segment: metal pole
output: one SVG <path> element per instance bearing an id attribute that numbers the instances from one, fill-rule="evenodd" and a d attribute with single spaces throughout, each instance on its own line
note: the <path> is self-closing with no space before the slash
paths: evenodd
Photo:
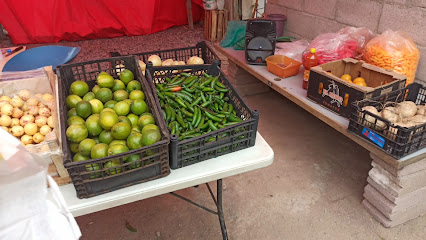
<path id="1" fill-rule="evenodd" d="M 223 193 L 222 184 L 222 179 L 218 179 L 220 180 L 217 180 L 217 205 L 219 220 L 221 228 L 222 234 L 224 240 L 228 240 L 228 236 L 225 223 L 223 212 L 222 203 L 222 191 Z"/>

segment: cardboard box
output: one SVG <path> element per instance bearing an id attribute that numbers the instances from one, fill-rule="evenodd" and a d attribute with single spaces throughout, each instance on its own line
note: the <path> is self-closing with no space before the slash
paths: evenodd
<path id="1" fill-rule="evenodd" d="M 371 65 L 364 62 L 349 58 L 335 61 L 311 68 L 307 96 L 309 99 L 338 114 L 348 119 L 353 109 L 353 102 L 382 95 L 386 93 L 400 89 L 405 87 L 407 77 L 398 73 Z M 343 74 L 350 74 L 353 80 L 358 77 L 364 78 L 368 87 L 359 86 L 340 79 Z"/>

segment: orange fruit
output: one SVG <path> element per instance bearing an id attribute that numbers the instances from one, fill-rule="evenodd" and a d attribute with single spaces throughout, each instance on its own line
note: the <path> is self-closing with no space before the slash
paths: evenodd
<path id="1" fill-rule="evenodd" d="M 352 79 L 350 75 L 349 74 L 345 74 L 341 76 L 341 79 L 347 81 L 348 82 L 352 82 Z"/>
<path id="2" fill-rule="evenodd" d="M 361 86 L 367 86 L 367 85 L 364 78 L 360 77 L 356 78 L 353 80 L 354 85 L 355 84 Z"/>

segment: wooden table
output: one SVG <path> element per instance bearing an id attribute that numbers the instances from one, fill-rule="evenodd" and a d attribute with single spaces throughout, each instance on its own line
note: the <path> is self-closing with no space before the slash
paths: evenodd
<path id="1" fill-rule="evenodd" d="M 245 58 L 245 52 L 236 50 L 232 48 L 223 48 L 216 44 L 215 47 L 219 52 L 226 56 L 229 60 L 245 70 L 252 75 L 307 111 L 347 137 L 354 141 L 398 170 L 408 165 L 423 159 L 426 157 L 426 148 L 406 156 L 401 159 L 397 160 L 375 146 L 356 135 L 347 131 L 349 120 L 334 113 L 318 104 L 313 102 L 307 98 L 307 91 L 302 88 L 303 68 L 302 66 L 298 75 L 283 79 L 279 81 L 273 80 L 279 77 L 267 71 L 266 66 L 252 65 L 247 65 Z"/>

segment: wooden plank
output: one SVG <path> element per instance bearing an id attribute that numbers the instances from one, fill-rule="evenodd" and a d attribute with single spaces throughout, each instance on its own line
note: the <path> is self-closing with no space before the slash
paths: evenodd
<path id="1" fill-rule="evenodd" d="M 264 66 L 255 66 L 246 64 L 244 56 L 244 51 L 237 51 L 227 48 L 226 50 L 215 43 L 214 47 L 231 61 L 251 74 L 267 85 L 307 111 L 361 146 L 382 159 L 396 169 L 400 169 L 408 165 L 423 159 L 426 158 L 426 150 L 424 149 L 398 160 L 392 157 L 383 151 L 358 136 L 347 131 L 348 121 L 315 103 L 312 102 L 307 99 L 306 95 L 300 92 L 307 92 L 301 88 L 301 76 L 291 77 L 281 81 L 277 82 L 273 80 L 276 76 L 268 72 Z M 289 86 L 289 82 L 300 80 L 300 86 L 294 84 Z"/>
<path id="2" fill-rule="evenodd" d="M 224 10 L 225 12 L 224 25 L 223 32 L 223 36 L 225 36 L 228 25 L 229 13 L 229 11 L 228 10 Z"/>
<path id="3" fill-rule="evenodd" d="M 69 177 L 65 177 L 53 176 L 52 178 L 54 179 L 56 183 L 60 186 L 68 184 L 72 182 L 71 178 L 68 176 Z"/>
<path id="4" fill-rule="evenodd" d="M 51 156 L 51 158 L 56 167 L 57 173 L 58 171 L 59 176 L 64 177 L 68 177 L 69 175 L 69 174 L 65 168 L 63 164 L 62 156 L 58 154 L 55 154 Z"/>
<path id="5" fill-rule="evenodd" d="M 189 27 L 192 31 L 194 28 L 193 24 L 192 7 L 192 1 L 190 0 L 186 0 L 187 10 L 187 14 Z"/>
<path id="6" fill-rule="evenodd" d="M 211 37 L 210 41 L 212 42 L 216 41 L 217 37 L 216 39 L 217 31 L 217 25 L 218 11 L 214 10 L 210 13 L 212 14 L 211 17 L 211 25 L 212 23 L 211 32 Z"/>
<path id="7" fill-rule="evenodd" d="M 224 18 L 224 14 L 225 14 L 223 10 L 219 10 L 221 11 L 218 11 L 218 18 L 217 35 L 217 41 L 221 41 L 223 37 L 223 30 Z"/>

